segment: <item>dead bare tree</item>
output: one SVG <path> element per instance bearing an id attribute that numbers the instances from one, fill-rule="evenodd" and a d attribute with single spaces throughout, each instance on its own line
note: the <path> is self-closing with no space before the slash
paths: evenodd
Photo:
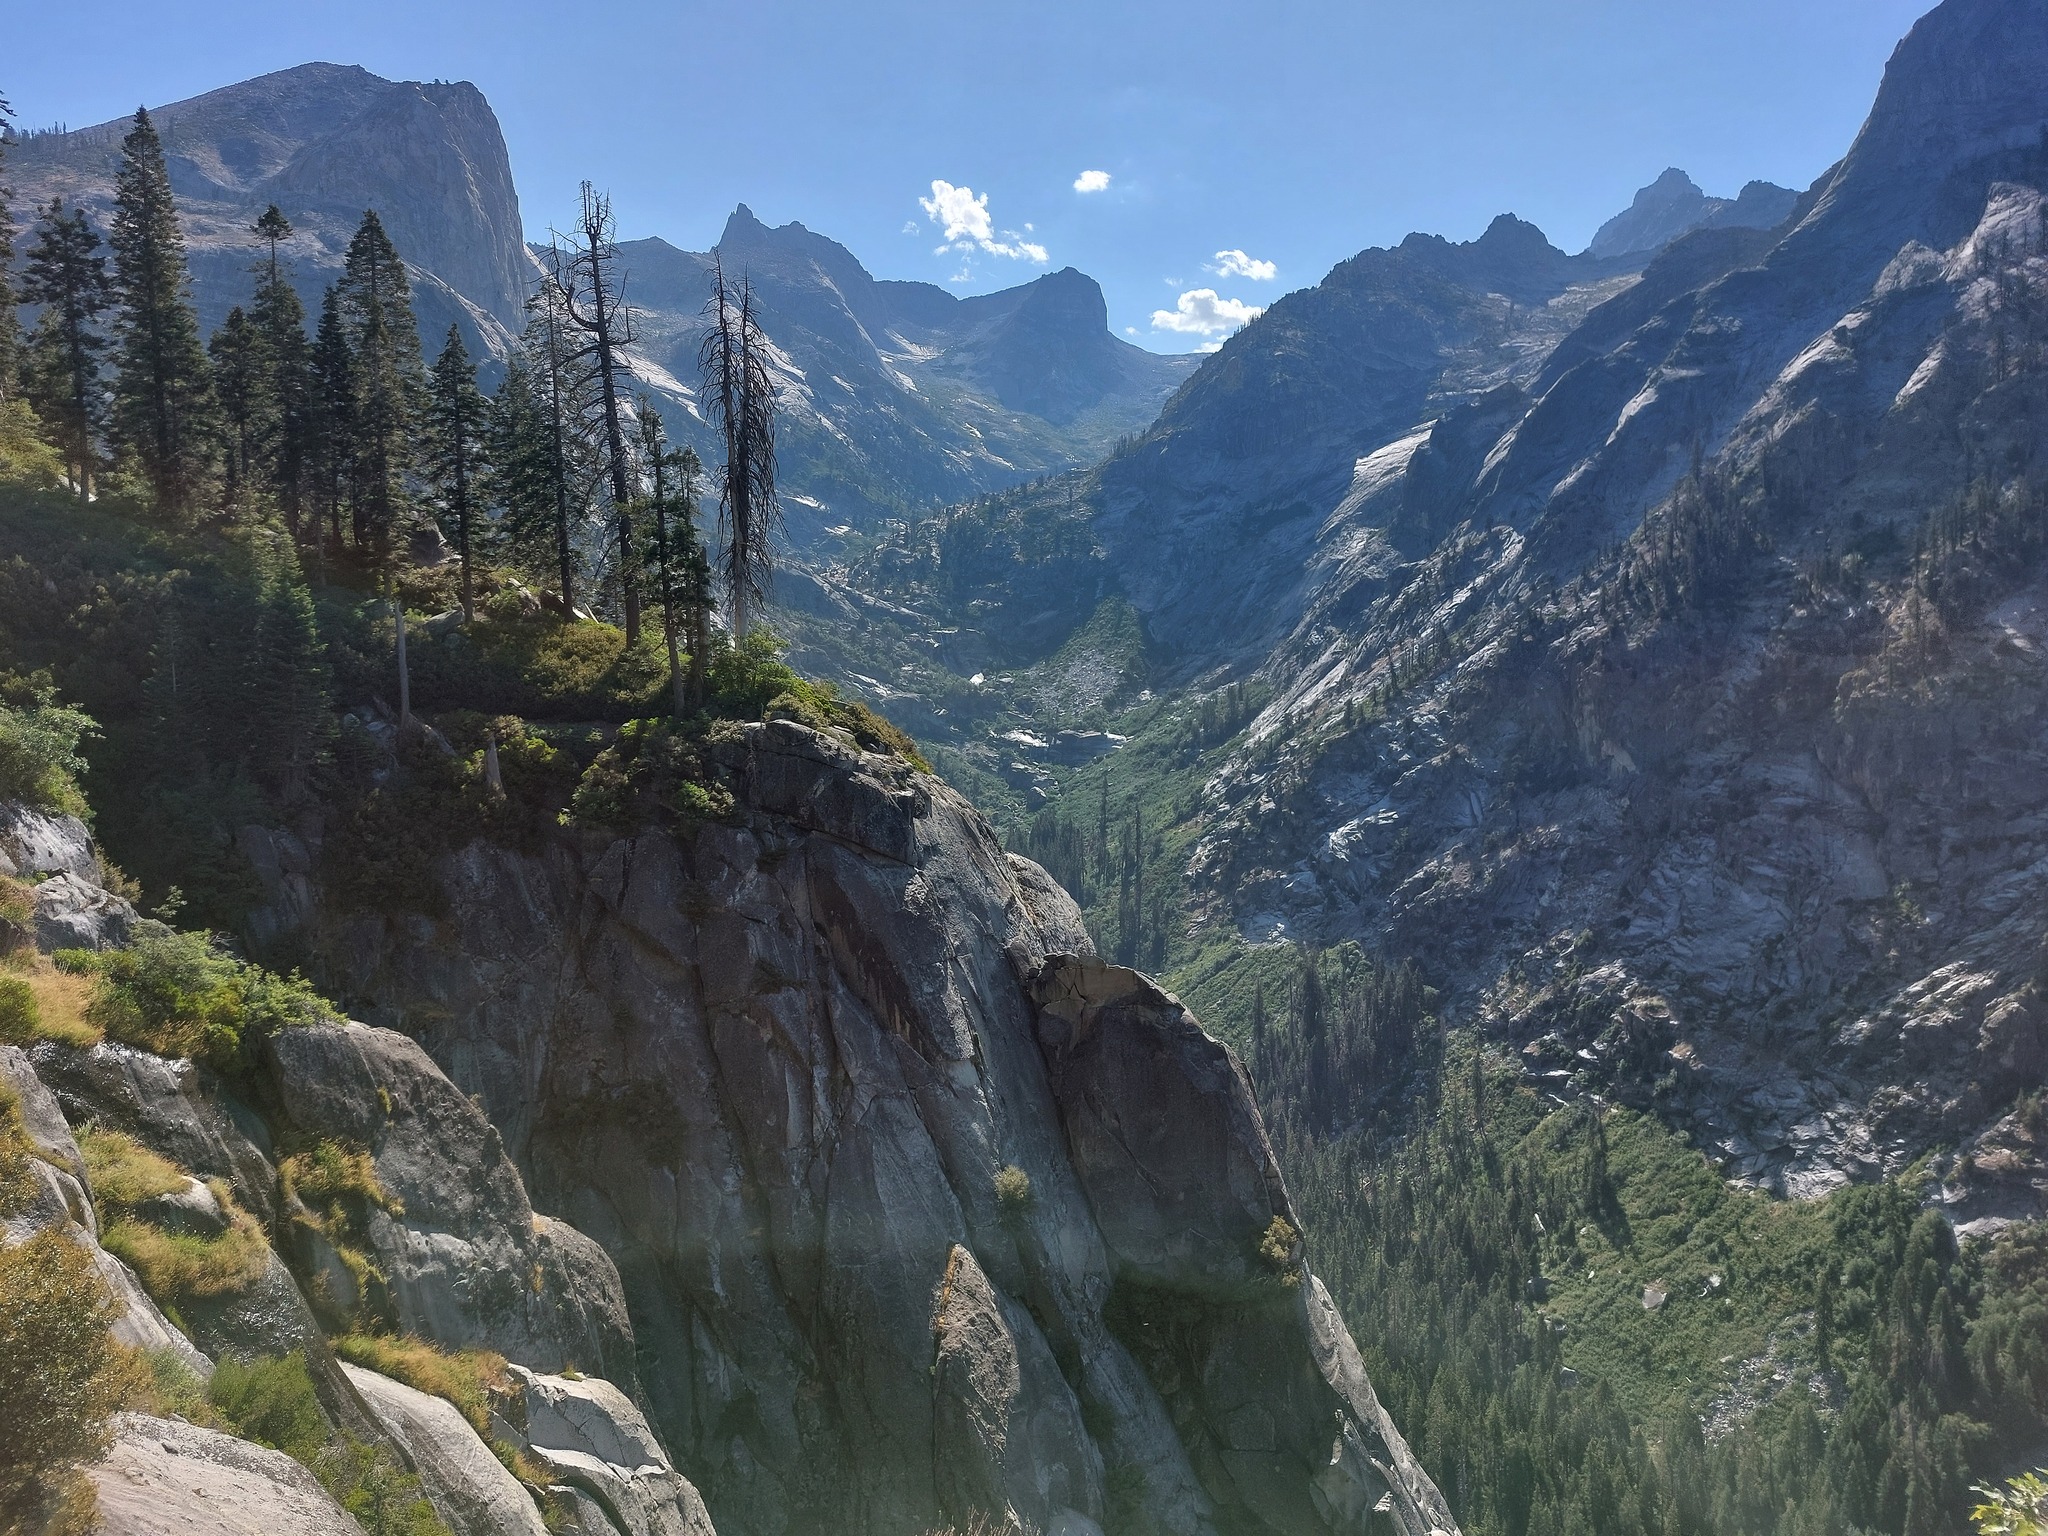
<path id="1" fill-rule="evenodd" d="M 745 637 L 750 611 L 765 601 L 772 580 L 775 542 L 782 522 L 775 484 L 775 389 L 749 283 L 743 275 L 737 294 L 723 272 L 722 260 L 714 258 L 714 292 L 706 308 L 712 324 L 701 346 L 699 360 L 704 382 L 703 399 L 712 428 L 720 434 L 724 457 L 720 472 L 720 574 L 727 589 L 735 640 Z"/>
<path id="2" fill-rule="evenodd" d="M 609 476 L 627 644 L 639 639 L 641 619 L 640 594 L 632 519 L 631 473 L 620 401 L 621 376 L 628 372 L 621 352 L 635 340 L 631 313 L 618 272 L 614 221 L 609 200 L 586 181 L 581 186 L 581 214 L 568 263 L 557 268 L 549 279 L 558 286 L 561 310 L 570 325 L 588 339 L 574 356 L 588 359 L 598 390 Z"/>

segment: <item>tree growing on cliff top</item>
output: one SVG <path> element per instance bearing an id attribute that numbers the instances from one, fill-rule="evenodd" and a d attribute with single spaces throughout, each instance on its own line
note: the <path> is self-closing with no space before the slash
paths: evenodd
<path id="1" fill-rule="evenodd" d="M 249 229 L 267 248 L 265 258 L 254 267 L 259 281 L 248 313 L 261 343 L 260 359 L 263 386 L 258 397 L 260 412 L 253 426 L 252 448 L 259 470 L 293 539 L 305 538 L 311 493 L 309 452 L 313 407 L 314 375 L 304 307 L 290 280 L 289 265 L 278 248 L 294 234 L 290 223 L 274 203 Z"/>
<path id="2" fill-rule="evenodd" d="M 632 514 L 633 497 L 620 389 L 628 375 L 622 350 L 635 339 L 631 315 L 616 268 L 617 254 L 610 201 L 586 181 L 581 186 L 581 215 L 568 261 L 555 264 L 549 276 L 560 318 L 584 338 L 584 345 L 570 353 L 569 362 L 586 366 L 594 390 L 598 431 L 611 494 L 613 542 L 620 581 L 625 637 L 629 647 L 639 640 L 641 602 Z"/>
<path id="3" fill-rule="evenodd" d="M 213 467 L 213 406 L 209 370 L 190 294 L 189 270 L 161 143 L 146 111 L 139 108 L 121 149 L 111 241 L 114 257 L 113 287 L 120 306 L 116 329 L 116 373 L 113 416 L 117 446 L 147 484 L 159 516 L 175 523 L 197 512 L 210 484 Z"/>
<path id="4" fill-rule="evenodd" d="M 390 556 L 393 534 L 410 510 L 410 480 L 416 466 L 414 438 L 425 388 L 421 351 L 404 268 L 375 211 L 368 210 L 351 241 L 335 296 L 351 362 L 350 428 L 354 525 L 352 530 L 358 553 L 379 564 Z"/>
<path id="5" fill-rule="evenodd" d="M 440 505 L 454 520 L 460 565 L 460 595 L 465 622 L 475 621 L 473 566 L 479 484 L 483 470 L 489 407 L 477 385 L 477 368 L 470 358 L 458 328 L 451 323 L 442 352 L 434 364 L 429 383 L 426 419 L 429 469 Z"/>
<path id="6" fill-rule="evenodd" d="M 81 209 L 65 210 L 61 199 L 53 199 L 42 212 L 42 221 L 26 258 L 22 298 L 43 306 L 26 369 L 32 402 L 64 459 L 77 496 L 90 499 L 98 457 L 96 442 L 105 415 L 98 357 L 107 344 L 95 324 L 112 299 L 104 257 L 99 254 L 100 240 Z"/>
<path id="7" fill-rule="evenodd" d="M 775 544 L 782 518 L 776 490 L 775 390 L 750 284 L 743 276 L 736 290 L 715 257 L 713 293 L 706 310 L 712 324 L 699 349 L 706 414 L 722 441 L 723 459 L 718 478 L 720 497 L 720 575 L 727 590 L 735 638 L 745 638 L 751 611 L 765 601 L 772 580 Z"/>

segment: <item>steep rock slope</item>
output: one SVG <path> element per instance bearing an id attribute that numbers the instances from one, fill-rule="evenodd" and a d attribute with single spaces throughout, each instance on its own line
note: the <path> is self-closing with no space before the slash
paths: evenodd
<path id="1" fill-rule="evenodd" d="M 322 913 L 311 937 L 328 964 L 479 1093 L 541 1200 L 596 1237 L 621 1267 L 654 1421 L 726 1535 L 824 1529 L 894 1532 L 1005 1510 L 1046 1531 L 1364 1531 L 1379 1506 L 1410 1536 L 1455 1527 L 1373 1395 L 1347 1333 L 1300 1257 L 1295 1217 L 1238 1062 L 1144 977 L 1092 960 L 1072 902 L 1032 864 L 1006 857 L 966 803 L 931 778 L 787 722 L 745 728 L 712 751 L 739 809 L 729 819 L 628 836 L 578 833 L 529 856 L 478 842 L 444 865 L 445 920 Z"/>
<path id="2" fill-rule="evenodd" d="M 620 261 L 636 312 L 644 383 L 686 408 L 674 427 L 683 435 L 704 433 L 696 411 L 697 359 L 714 255 L 733 279 L 751 283 L 765 331 L 774 344 L 782 415 L 779 448 L 790 528 L 799 547 L 833 546 L 822 530 L 945 503 L 1096 459 L 1120 437 L 1144 429 L 1195 361 L 1149 353 L 1111 334 L 1099 285 L 1071 267 L 995 294 L 962 298 L 931 284 L 875 280 L 846 248 L 796 222 L 770 229 L 742 204 L 730 218 L 713 253 L 686 253 L 657 238 L 626 243 Z"/>
<path id="3" fill-rule="evenodd" d="M 1734 1175 L 1801 1194 L 1899 1169 L 1934 1144 L 1961 1147 L 1944 1192 L 1961 1222 L 2040 1212 L 2040 1155 L 2005 1112 L 2046 1066 L 2038 980 L 2042 717 L 2037 404 L 2043 384 L 2042 158 L 2033 89 L 2048 58 L 2048 5 L 1949 0 L 1902 42 L 1858 143 L 1782 239 L 1693 287 L 1685 273 L 1750 237 L 1714 230 L 1683 240 L 1562 348 L 1539 401 L 1484 452 L 1479 472 L 1430 485 L 1406 470 L 1353 490 L 1375 538 L 1409 496 L 1455 531 L 1422 558 L 1355 574 L 1271 659 L 1281 696 L 1253 733 L 1267 744 L 1219 773 L 1198 866 L 1202 887 L 1251 931 L 1361 937 L 1416 957 L 1518 1046 L 1695 1123 Z"/>
<path id="4" fill-rule="evenodd" d="M 277 203 L 298 231 L 285 248 L 309 312 L 317 315 L 321 288 L 337 275 L 345 248 L 365 209 L 375 208 L 410 270 L 423 337 L 437 337 L 456 321 L 486 353 L 499 353 L 520 326 L 532 277 L 508 155 L 495 115 L 481 93 L 470 83 L 390 82 L 356 66 L 313 63 L 273 73 L 153 110 L 188 240 L 200 319 L 210 329 L 251 292 L 249 269 L 261 248 L 247 228 L 269 203 Z M 10 153 L 9 172 L 22 218 L 56 195 L 86 209 L 103 235 L 110 226 L 114 181 L 126 119 L 59 134 L 31 134 Z"/>

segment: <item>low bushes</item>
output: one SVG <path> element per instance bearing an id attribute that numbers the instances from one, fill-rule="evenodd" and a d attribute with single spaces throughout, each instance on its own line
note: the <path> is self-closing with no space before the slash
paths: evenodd
<path id="1" fill-rule="evenodd" d="M 387 1452 L 332 1430 L 322 1410 L 304 1356 L 296 1351 L 284 1357 L 239 1361 L 224 1358 L 216 1372 L 207 1395 L 223 1420 L 240 1437 L 286 1453 L 310 1469 L 339 1504 L 357 1519 L 369 1536 L 448 1536 L 445 1528 L 422 1493 L 418 1478 L 405 1472 Z"/>
<path id="2" fill-rule="evenodd" d="M 282 1028 L 336 1021 L 340 1017 L 300 975 L 279 976 L 216 949 L 206 934 L 175 931 L 150 923 L 128 949 L 102 952 L 60 951 L 56 958 L 60 970 L 99 978 L 83 1020 L 118 1041 L 169 1056 L 204 1059 L 221 1071 L 234 1072 L 245 1066 L 252 1048 Z"/>
<path id="3" fill-rule="evenodd" d="M 82 1533 L 93 1523 L 92 1489 L 76 1469 L 103 1454 L 109 1444 L 111 1415 L 129 1402 L 144 1382 L 135 1354 L 116 1344 L 108 1331 L 119 1310 L 85 1250 L 57 1231 L 44 1231 L 0 1252 L 0 1528 Z"/>

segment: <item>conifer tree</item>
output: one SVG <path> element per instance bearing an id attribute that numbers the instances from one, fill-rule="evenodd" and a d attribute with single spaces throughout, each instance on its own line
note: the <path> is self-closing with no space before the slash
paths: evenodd
<path id="1" fill-rule="evenodd" d="M 261 396 L 262 414 L 255 425 L 255 449 L 268 489 L 294 539 L 302 538 L 313 489 L 309 459 L 314 382 L 305 311 L 278 247 L 294 233 L 291 225 L 274 203 L 251 227 L 251 232 L 268 245 L 266 258 L 256 266 L 258 284 L 249 314 L 261 343 L 265 386 Z"/>
<path id="2" fill-rule="evenodd" d="M 269 386 L 260 333 L 240 306 L 235 306 L 208 342 L 220 431 L 223 509 L 230 517 L 249 513 L 262 488 L 260 441 L 264 419 L 270 414 Z"/>
<path id="3" fill-rule="evenodd" d="M 628 645 L 637 642 L 640 626 L 640 598 L 626 442 L 620 393 L 627 371 L 622 350 L 635 339 L 631 314 L 615 269 L 617 255 L 610 202 L 586 181 L 581 187 L 582 207 L 574 252 L 566 264 L 558 263 L 551 277 L 562 318 L 586 339 L 573 357 L 587 362 L 596 397 L 603 450 L 611 490 L 614 542 L 621 583 L 624 626 Z"/>
<path id="4" fill-rule="evenodd" d="M 470 359 L 458 328 L 451 323 L 444 347 L 431 372 L 427 408 L 428 450 L 439 503 L 455 520 L 460 567 L 461 599 L 465 622 L 475 621 L 473 564 L 474 526 L 488 422 L 488 406 L 476 383 L 476 366 Z"/>
<path id="5" fill-rule="evenodd" d="M 506 533 L 518 553 L 536 570 L 552 563 L 562 616 L 574 617 L 578 553 L 573 536 L 574 520 L 581 516 L 584 499 L 578 487 L 588 475 L 580 426 L 587 376 L 578 373 L 561 300 L 563 281 L 557 270 L 529 301 L 530 318 L 523 339 L 524 375 L 512 396 L 501 392 L 494 431 L 502 441 L 493 454 L 509 471 L 500 500 L 506 515 Z M 513 388 L 513 375 L 508 372 L 506 387 Z"/>
<path id="6" fill-rule="evenodd" d="M 414 468 L 414 434 L 425 386 L 421 354 L 405 271 L 374 210 L 367 211 L 346 253 L 343 275 L 335 289 L 352 360 L 352 448 L 354 536 L 359 551 L 380 562 L 389 556 L 393 536 L 409 506 L 409 480 Z"/>
<path id="7" fill-rule="evenodd" d="M 12 219 L 11 188 L 5 177 L 5 164 L 8 150 L 13 141 L 12 127 L 13 109 L 4 95 L 0 95 L 0 406 L 14 397 L 19 369 L 19 324 L 12 275 L 14 225 Z"/>
<path id="8" fill-rule="evenodd" d="M 342 317 L 338 288 L 332 284 L 324 292 L 321 317 L 309 357 L 308 409 L 305 436 L 305 475 L 311 498 L 310 512 L 316 525 L 325 522 L 330 550 L 337 554 L 344 548 L 344 513 L 352 526 L 357 522 L 354 467 L 354 358 Z"/>
<path id="9" fill-rule="evenodd" d="M 773 569 L 773 543 L 781 523 L 775 486 L 774 387 L 750 285 L 744 277 L 736 291 L 724 276 L 722 261 L 714 260 L 714 292 L 706 308 L 712 324 L 699 350 L 707 417 L 722 440 L 724 459 L 720 472 L 721 574 L 731 606 L 734 638 L 744 638 L 751 610 L 765 600 Z"/>
<path id="10" fill-rule="evenodd" d="M 44 306 L 32 347 L 28 371 L 31 401 L 65 459 L 75 492 L 83 500 L 91 497 L 98 456 L 96 444 L 105 413 L 98 358 L 107 344 L 94 324 L 112 300 L 104 256 L 99 254 L 100 240 L 81 209 L 66 211 L 60 198 L 45 207 L 35 241 L 28 250 L 21 293 L 26 301 Z"/>
<path id="11" fill-rule="evenodd" d="M 647 562 L 662 615 L 675 709 L 678 715 L 701 703 L 710 583 L 709 564 L 696 528 L 696 479 L 702 468 L 693 450 L 669 448 L 661 418 L 650 399 L 643 397 L 637 407 L 641 454 L 652 485 L 648 503 L 652 541 Z M 690 660 L 687 688 L 678 650 L 687 644 Z"/>
<path id="12" fill-rule="evenodd" d="M 191 517 L 203 502 L 211 474 L 212 405 L 207 364 L 192 303 L 183 234 L 179 225 L 161 144 L 146 111 L 139 108 L 126 138 L 117 178 L 113 229 L 114 289 L 121 308 L 116 326 L 116 371 L 113 420 L 118 445 L 148 483 L 159 516 L 175 521 Z"/>

